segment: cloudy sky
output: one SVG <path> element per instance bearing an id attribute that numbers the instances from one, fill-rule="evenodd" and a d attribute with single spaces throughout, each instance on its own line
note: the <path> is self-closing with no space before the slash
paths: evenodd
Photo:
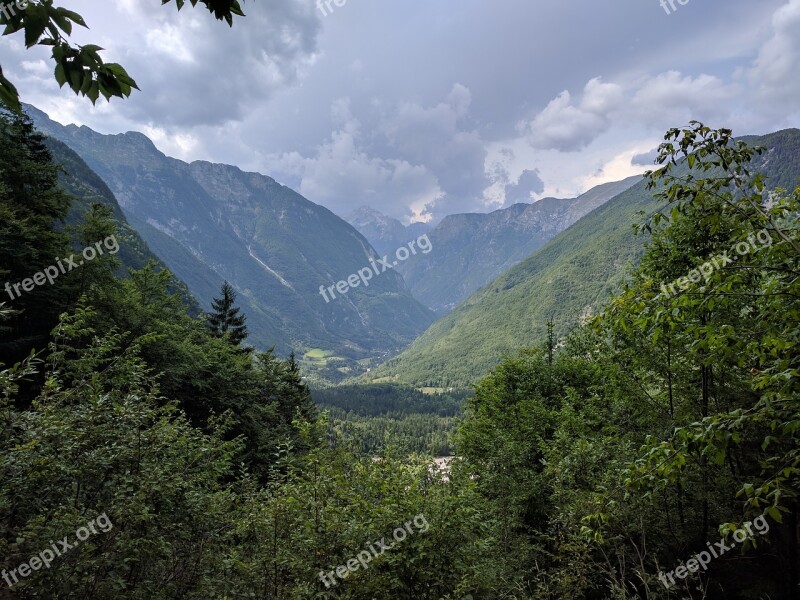
<path id="1" fill-rule="evenodd" d="M 189 161 L 199 159 L 228 163 L 271 176 L 343 216 L 363 204 L 405 221 L 438 219 L 450 213 L 492 210 L 516 202 L 575 195 L 595 185 L 641 172 L 665 130 L 694 118 L 746 135 L 800 125 L 800 0 L 690 0 L 669 13 L 655 0 L 348 0 L 320 9 L 315 0 L 245 0 L 246 16 L 230 29 L 201 9 L 162 7 L 159 0 L 56 0 L 83 15 L 91 29 L 77 34 L 76 41 L 102 44 L 106 61 L 121 62 L 142 88 L 129 99 L 96 106 L 56 87 L 45 49 L 25 51 L 18 35 L 0 39 L 0 63 L 23 97 L 61 122 L 84 124 L 104 133 L 144 131 L 164 153 Z"/>

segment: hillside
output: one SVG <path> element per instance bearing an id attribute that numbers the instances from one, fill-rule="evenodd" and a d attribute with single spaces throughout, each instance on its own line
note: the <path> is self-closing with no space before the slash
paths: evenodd
<path id="1" fill-rule="evenodd" d="M 436 251 L 429 254 L 415 257 L 399 267 L 415 297 L 438 313 L 449 311 L 472 293 L 541 247 L 548 241 L 582 217 L 639 181 L 641 177 L 635 176 L 619 182 L 608 183 L 594 188 L 576 198 L 566 199 L 545 198 L 531 204 L 521 203 L 486 214 L 478 213 L 449 215 L 428 234 Z"/>
<path id="2" fill-rule="evenodd" d="M 371 380 L 390 381 L 437 387 L 462 387 L 481 379 L 505 354 L 543 342 L 547 320 L 553 318 L 558 334 L 564 334 L 576 325 L 582 316 L 597 310 L 617 288 L 627 269 L 642 253 L 647 237 L 635 235 L 633 225 L 642 221 L 639 212 L 653 213 L 658 207 L 643 181 L 609 201 L 557 236 L 537 252 L 481 289 L 455 310 L 436 322 L 405 351 L 369 374 Z M 769 176 L 769 187 L 794 188 L 800 175 L 800 130 L 791 129 L 760 137 L 742 138 L 749 143 L 766 147 L 769 151 L 756 159 L 756 166 Z"/>
<path id="3" fill-rule="evenodd" d="M 321 349 L 338 355 L 344 362 L 383 355 L 403 347 L 431 323 L 432 313 L 411 297 L 400 275 L 392 270 L 373 280 L 370 286 L 353 289 L 343 298 L 326 304 L 318 289 L 336 282 L 364 267 L 377 253 L 357 231 L 337 216 L 268 177 L 229 166 L 202 162 L 187 163 L 165 156 L 143 134 L 102 135 L 85 127 L 63 126 L 50 120 L 45 114 L 29 106 L 28 111 L 41 130 L 75 150 L 114 192 L 126 216 L 156 253 L 207 308 L 224 279 L 233 284 L 248 322 L 251 343 L 262 349 L 275 345 L 278 351 Z"/>

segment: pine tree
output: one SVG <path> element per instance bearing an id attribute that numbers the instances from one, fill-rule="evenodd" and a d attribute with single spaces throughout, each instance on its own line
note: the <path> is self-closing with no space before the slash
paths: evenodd
<path id="1" fill-rule="evenodd" d="M 231 285 L 226 280 L 221 288 L 222 298 L 215 298 L 212 302 L 212 311 L 208 316 L 208 325 L 214 336 L 227 338 L 232 345 L 238 346 L 247 338 L 246 315 L 240 314 L 240 308 L 235 306 L 236 294 Z"/>
<path id="2" fill-rule="evenodd" d="M 309 421 L 313 421 L 316 417 L 316 408 L 311 396 L 310 390 L 303 380 L 299 363 L 297 362 L 295 353 L 292 349 L 288 358 L 285 362 L 285 368 L 282 379 L 288 392 L 287 395 L 290 401 L 290 410 L 294 412 L 299 411 L 303 418 Z M 287 414 L 290 420 L 295 418 L 296 414 Z"/>

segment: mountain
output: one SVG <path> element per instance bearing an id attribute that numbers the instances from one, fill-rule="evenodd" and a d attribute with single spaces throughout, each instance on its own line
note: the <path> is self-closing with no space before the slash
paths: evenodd
<path id="1" fill-rule="evenodd" d="M 120 262 L 119 275 L 123 276 L 130 269 L 141 269 L 151 261 L 160 267 L 167 267 L 151 249 L 133 226 L 128 222 L 113 193 L 103 181 L 76 153 L 63 143 L 53 138 L 46 138 L 45 142 L 52 155 L 54 163 L 61 165 L 63 169 L 59 176 L 59 182 L 62 188 L 73 196 L 74 200 L 66 220 L 67 225 L 74 226 L 83 221 L 83 214 L 87 212 L 93 204 L 101 204 L 111 209 L 118 228 L 116 236 L 120 247 L 117 256 Z M 201 309 L 183 281 L 177 281 L 176 287 L 193 314 L 199 314 Z"/>
<path id="2" fill-rule="evenodd" d="M 366 238 L 381 255 L 393 253 L 399 248 L 411 240 L 419 237 L 431 229 L 427 223 L 418 222 L 405 226 L 398 220 L 388 216 L 368 206 L 362 206 L 351 213 L 346 220 Z"/>
<path id="3" fill-rule="evenodd" d="M 545 198 L 532 204 L 518 204 L 486 214 L 457 214 L 446 217 L 429 235 L 434 251 L 426 255 L 419 255 L 398 267 L 415 297 L 438 313 L 444 313 L 463 301 L 473 292 L 528 256 L 548 241 L 582 217 L 640 181 L 641 176 L 633 176 L 622 181 L 600 185 L 576 198 L 568 199 Z"/>
<path id="4" fill-rule="evenodd" d="M 600 308 L 623 279 L 627 269 L 640 257 L 647 237 L 634 234 L 633 225 L 642 221 L 640 210 L 649 215 L 661 208 L 647 188 L 644 180 L 604 204 L 558 235 L 538 251 L 479 290 L 452 312 L 436 322 L 405 351 L 369 374 L 372 381 L 390 381 L 437 387 L 465 387 L 483 377 L 507 353 L 543 343 L 547 321 L 552 317 L 557 332 L 565 334 L 585 316 Z M 755 159 L 754 170 L 767 174 L 770 188 L 795 188 L 800 176 L 800 129 L 791 129 L 764 136 L 741 138 L 750 144 L 764 146 L 769 151 Z"/>
<path id="5" fill-rule="evenodd" d="M 164 155 L 140 132 L 105 136 L 85 127 L 59 125 L 33 107 L 25 108 L 41 131 L 71 147 L 99 175 L 115 195 L 128 220 L 157 255 L 183 281 L 207 309 L 225 279 L 229 281 L 238 294 L 238 301 L 248 319 L 249 341 L 261 349 L 276 346 L 279 352 L 321 350 L 339 359 L 344 370 L 355 368 L 354 361 L 396 351 L 425 329 L 433 319 L 430 311 L 412 298 L 401 276 L 392 269 L 372 279 L 368 287 L 360 286 L 326 301 L 320 293 L 320 286 L 330 286 L 367 266 L 378 255 L 365 238 L 342 219 L 270 178 L 257 173 L 246 173 L 233 166 L 198 161 L 190 164 Z"/>

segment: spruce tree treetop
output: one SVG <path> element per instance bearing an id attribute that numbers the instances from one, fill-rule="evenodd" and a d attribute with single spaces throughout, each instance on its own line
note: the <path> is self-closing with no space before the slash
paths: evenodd
<path id="1" fill-rule="evenodd" d="M 208 316 L 209 328 L 216 337 L 226 337 L 234 345 L 238 346 L 247 338 L 246 315 L 240 313 L 240 308 L 235 306 L 236 294 L 232 286 L 226 280 L 221 287 L 222 296 L 212 300 L 212 311 Z"/>

